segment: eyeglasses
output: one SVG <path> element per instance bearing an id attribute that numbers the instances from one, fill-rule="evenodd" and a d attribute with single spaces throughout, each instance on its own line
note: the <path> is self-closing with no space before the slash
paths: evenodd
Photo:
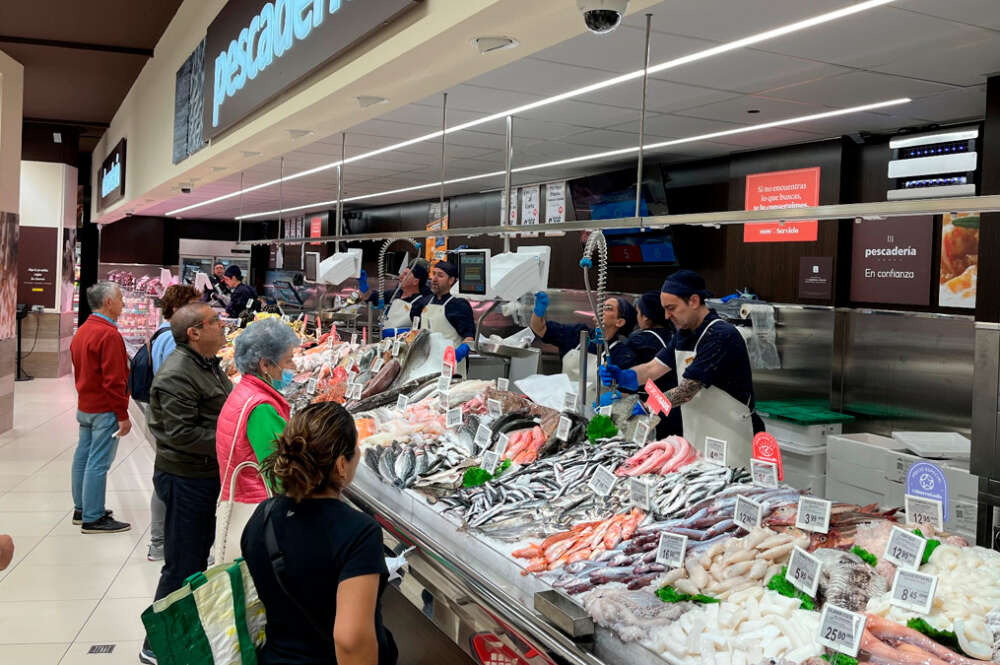
<path id="1" fill-rule="evenodd" d="M 203 328 L 207 324 L 212 324 L 216 323 L 220 321 L 220 316 L 217 314 L 212 317 L 201 321 L 191 326 L 191 327 L 196 328 Z"/>

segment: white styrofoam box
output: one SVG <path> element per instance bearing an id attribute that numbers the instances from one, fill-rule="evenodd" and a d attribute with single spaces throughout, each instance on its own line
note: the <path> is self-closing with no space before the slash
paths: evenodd
<path id="1" fill-rule="evenodd" d="M 780 419 L 763 417 L 766 430 L 782 443 L 786 441 L 805 446 L 821 446 L 826 445 L 826 436 L 840 434 L 842 430 L 842 423 L 804 426 Z"/>
<path id="2" fill-rule="evenodd" d="M 833 501 L 861 505 L 867 505 L 873 503 L 877 503 L 882 506 L 888 505 L 885 499 L 885 494 L 841 481 L 842 475 L 838 470 L 836 474 L 831 470 L 826 479 L 826 498 Z M 836 460 L 832 460 L 832 464 L 844 464 Z"/>
<path id="3" fill-rule="evenodd" d="M 822 498 L 826 498 L 827 487 L 826 474 L 815 475 L 802 473 L 794 470 L 789 471 L 787 467 L 785 469 L 783 483 L 798 489 L 807 490 L 813 495 Z"/>
<path id="4" fill-rule="evenodd" d="M 805 447 L 789 441 L 779 439 L 784 477 L 783 482 L 791 486 L 801 489 L 811 489 L 813 494 L 820 496 L 824 496 L 827 467 L 825 446 L 813 447 Z"/>
<path id="5" fill-rule="evenodd" d="M 967 463 L 959 462 L 954 462 L 943 466 L 949 489 L 949 511 L 946 529 L 971 539 L 975 539 L 977 527 L 978 495 L 978 476 L 969 473 Z"/>
<path id="6" fill-rule="evenodd" d="M 958 459 L 969 460 L 971 452 L 971 441 L 957 432 L 930 432 L 908 431 L 893 431 L 892 436 L 905 445 L 906 449 L 922 457 L 938 459 Z"/>
<path id="7" fill-rule="evenodd" d="M 891 452 L 902 448 L 902 444 L 891 438 L 868 433 L 830 435 L 827 439 L 827 477 L 828 499 L 862 505 L 874 503 L 889 507 L 897 505 L 890 494 L 886 481 L 886 471 L 887 457 Z"/>

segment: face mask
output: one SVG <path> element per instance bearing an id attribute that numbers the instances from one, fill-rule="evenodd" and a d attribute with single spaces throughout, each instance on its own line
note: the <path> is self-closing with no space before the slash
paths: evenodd
<path id="1" fill-rule="evenodd" d="M 282 375 L 281 379 L 276 380 L 272 378 L 271 381 L 272 385 L 276 390 L 281 391 L 285 389 L 292 381 L 294 377 L 294 371 L 287 369 L 282 370 Z"/>

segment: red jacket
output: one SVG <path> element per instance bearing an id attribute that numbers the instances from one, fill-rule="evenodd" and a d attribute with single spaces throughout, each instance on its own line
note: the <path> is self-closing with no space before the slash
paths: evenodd
<path id="1" fill-rule="evenodd" d="M 78 409 L 85 413 L 97 413 L 114 412 L 120 422 L 128 419 L 127 411 L 129 398 L 127 386 L 129 363 L 123 339 L 117 328 L 104 318 L 92 314 L 78 329 L 72 340 L 70 348 L 78 397 Z"/>

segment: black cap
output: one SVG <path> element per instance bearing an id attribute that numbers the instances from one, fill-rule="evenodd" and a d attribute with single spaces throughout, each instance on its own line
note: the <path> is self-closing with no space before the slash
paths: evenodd
<path id="1" fill-rule="evenodd" d="M 642 294 L 637 301 L 637 308 L 646 318 L 650 319 L 658 326 L 664 326 L 666 323 L 665 313 L 659 298 L 659 293 L 650 291 Z"/>
<path id="2" fill-rule="evenodd" d="M 620 332 L 625 336 L 629 335 L 634 329 L 637 323 L 636 309 L 627 299 L 620 297 L 614 297 L 618 307 L 618 317 L 625 320 L 625 325 L 621 328 Z"/>
<path id="3" fill-rule="evenodd" d="M 440 270 L 448 275 L 453 278 L 458 278 L 458 271 L 457 267 L 453 264 L 447 261 L 441 260 L 434 264 L 434 268 Z"/>
<path id="4" fill-rule="evenodd" d="M 242 271 L 238 265 L 232 264 L 226 268 L 224 275 L 228 277 L 234 278 L 242 280 Z"/>
<path id="5" fill-rule="evenodd" d="M 427 266 L 423 261 L 415 263 L 411 269 L 411 273 L 418 281 L 421 289 L 424 286 L 429 276 Z"/>
<path id="6" fill-rule="evenodd" d="M 699 295 L 703 300 L 712 294 L 708 291 L 704 279 L 697 273 L 691 270 L 679 270 L 668 277 L 664 282 L 661 288 L 661 292 L 671 294 L 686 299 L 695 294 Z"/>

